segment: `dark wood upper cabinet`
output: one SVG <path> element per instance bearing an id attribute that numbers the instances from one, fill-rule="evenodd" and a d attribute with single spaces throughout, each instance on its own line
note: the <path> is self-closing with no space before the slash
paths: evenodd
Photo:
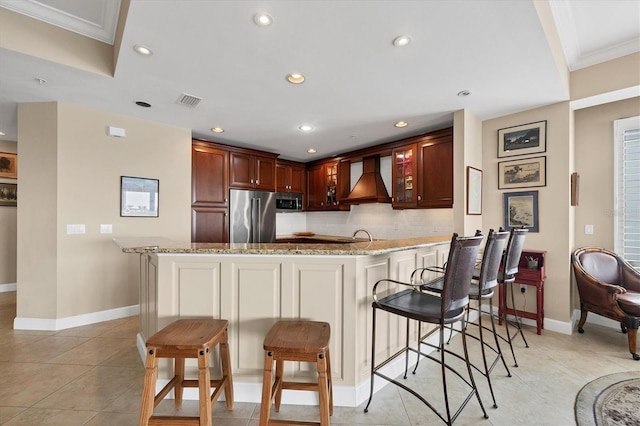
<path id="1" fill-rule="evenodd" d="M 255 156 L 255 188 L 258 189 L 270 191 L 275 191 L 276 183 L 276 159 L 267 157 Z"/>
<path id="2" fill-rule="evenodd" d="M 223 150 L 208 146 L 194 143 L 192 147 L 192 205 L 209 206 L 228 206 L 228 151 Z"/>
<path id="3" fill-rule="evenodd" d="M 445 131 L 435 132 L 429 136 L 424 138 L 418 143 L 420 159 L 420 167 L 418 171 L 420 196 L 418 198 L 418 207 L 427 208 L 451 208 L 453 204 L 453 134 L 451 129 L 446 129 Z"/>
<path id="4" fill-rule="evenodd" d="M 275 155 L 272 157 L 260 156 L 245 152 L 237 152 L 231 151 L 229 159 L 230 168 L 229 179 L 229 186 L 234 188 L 249 189 L 257 189 L 269 191 L 275 191 L 276 187 L 276 174 L 275 163 L 276 165 Z"/>
<path id="5" fill-rule="evenodd" d="M 307 197 L 306 210 L 350 210 L 350 205 L 341 201 L 348 196 L 350 184 L 350 162 L 336 160 L 312 165 L 307 168 Z"/>
<path id="6" fill-rule="evenodd" d="M 193 141 L 192 146 L 192 204 L 191 208 L 192 214 L 191 232 L 192 242 L 228 243 L 228 214 L 229 210 L 228 193 L 228 178 L 229 152 L 213 144 L 202 141 Z"/>
<path id="7" fill-rule="evenodd" d="M 392 204 L 394 208 L 413 208 L 417 207 L 417 198 L 419 194 L 418 186 L 419 182 L 417 175 L 419 163 L 419 158 L 417 148 L 417 144 L 413 143 L 405 146 L 394 149 L 392 153 Z"/>
<path id="8" fill-rule="evenodd" d="M 279 192 L 300 193 L 304 193 L 305 189 L 305 168 L 304 164 L 278 160 L 276 163 L 276 190 Z"/>

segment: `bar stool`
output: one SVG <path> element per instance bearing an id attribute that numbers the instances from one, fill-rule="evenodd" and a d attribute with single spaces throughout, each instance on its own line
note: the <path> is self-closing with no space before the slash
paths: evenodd
<path id="1" fill-rule="evenodd" d="M 529 230 L 523 227 L 521 228 L 512 228 L 510 234 L 503 262 L 503 270 L 498 278 L 498 282 L 502 287 L 502 299 L 500 303 L 503 312 L 499 312 L 500 316 L 500 325 L 504 320 L 507 337 L 503 338 L 509 345 L 514 361 L 514 366 L 518 367 L 517 361 L 513 347 L 512 341 L 520 334 L 527 349 L 529 346 L 521 327 L 521 319 L 519 318 L 514 299 L 513 285 L 515 281 L 515 276 L 518 272 L 519 268 L 519 263 L 525 240 Z M 513 321 L 507 318 L 506 308 L 507 306 L 507 285 L 510 287 L 511 301 L 513 307 L 514 317 Z M 515 335 L 510 334 L 509 325 L 515 326 Z"/>
<path id="2" fill-rule="evenodd" d="M 282 389 L 317 391 L 319 395 L 320 422 L 308 423 L 303 424 L 318 424 L 322 426 L 329 425 L 329 418 L 333 413 L 333 400 L 329 345 L 330 333 L 330 325 L 325 322 L 293 320 L 290 321 L 279 321 L 272 326 L 264 340 L 265 359 L 260 417 L 260 426 L 266 426 L 272 423 L 294 425 L 300 425 L 299 421 L 280 420 L 276 421 L 270 420 L 270 412 L 272 401 L 275 397 L 275 409 L 277 413 L 280 408 Z M 316 383 L 283 381 L 283 367 L 284 361 L 316 362 L 318 378 Z M 276 365 L 275 381 L 273 377 L 273 365 L 274 361 Z"/>
<path id="3" fill-rule="evenodd" d="M 146 341 L 147 355 L 139 425 L 156 424 L 191 424 L 203 426 L 211 426 L 212 407 L 224 389 L 227 409 L 233 410 L 233 388 L 227 332 L 228 320 L 201 319 L 185 319 L 177 320 L 153 335 Z M 183 387 L 199 387 L 199 417 L 169 416 L 153 416 L 153 410 L 166 396 L 171 390 L 175 389 L 175 409 L 182 407 Z M 158 368 L 158 358 L 175 358 L 174 377 L 156 396 L 155 392 Z M 210 350 L 219 344 L 222 369 L 222 378 L 218 380 L 210 380 L 209 364 Z M 198 380 L 184 380 L 185 358 L 198 358 Z M 211 388 L 216 388 L 212 395 Z"/>

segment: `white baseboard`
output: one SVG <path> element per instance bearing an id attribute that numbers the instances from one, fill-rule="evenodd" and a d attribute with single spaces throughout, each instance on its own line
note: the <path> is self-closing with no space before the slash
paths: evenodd
<path id="1" fill-rule="evenodd" d="M 55 331 L 81 326 L 122 318 L 139 315 L 139 304 L 129 306 L 74 316 L 70 317 L 56 319 L 38 318 L 33 318 L 15 317 L 13 328 L 17 330 L 32 330 Z"/>
<path id="2" fill-rule="evenodd" d="M 574 321 L 566 322 L 556 320 L 548 318 L 544 318 L 543 321 L 544 326 L 543 330 L 547 330 L 569 335 L 572 335 L 573 329 Z M 525 318 L 519 318 L 523 324 L 535 327 L 537 326 L 536 321 L 531 319 Z M 498 308 L 494 306 L 493 313 L 498 316 Z M 488 305 L 482 305 L 486 311 L 490 310 Z M 508 315 L 508 318 L 515 321 L 515 317 L 511 315 Z"/>
<path id="3" fill-rule="evenodd" d="M 0 284 L 0 293 L 5 292 L 17 291 L 17 284 L 15 283 L 8 283 L 6 284 Z"/>
<path id="4" fill-rule="evenodd" d="M 586 323 L 599 325 L 607 327 L 616 329 L 620 329 L 620 322 L 616 321 L 610 319 L 594 313 L 590 312 L 587 316 Z M 573 321 L 576 325 L 578 323 L 581 315 L 581 311 L 579 309 L 575 309 L 573 313 Z"/>

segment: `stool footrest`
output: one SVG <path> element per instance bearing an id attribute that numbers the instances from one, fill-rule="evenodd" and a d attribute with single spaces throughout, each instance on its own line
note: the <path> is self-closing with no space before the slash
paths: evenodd
<path id="1" fill-rule="evenodd" d="M 173 416 L 151 416 L 148 423 L 150 425 L 160 425 L 165 424 L 168 422 L 173 425 L 178 426 L 200 425 L 199 417 Z"/>
<path id="2" fill-rule="evenodd" d="M 186 379 L 182 381 L 182 386 L 185 387 L 192 387 L 197 388 L 199 387 L 199 383 L 197 379 Z M 210 386 L 212 387 L 216 387 L 221 385 L 228 380 L 224 377 L 221 379 L 211 379 L 210 382 Z"/>
<path id="3" fill-rule="evenodd" d="M 298 390 L 309 391 L 317 391 L 318 389 L 318 383 L 294 382 L 282 382 L 282 386 L 281 384 L 282 389 Z"/>
<path id="4" fill-rule="evenodd" d="M 319 422 L 294 421 L 284 420 L 272 420 L 270 419 L 268 424 L 271 425 L 287 425 L 291 426 L 300 425 L 312 425 L 317 426 L 322 424 Z"/>

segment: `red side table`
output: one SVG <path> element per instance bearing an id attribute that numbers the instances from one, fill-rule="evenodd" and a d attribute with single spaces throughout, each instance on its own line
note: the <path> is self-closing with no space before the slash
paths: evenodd
<path id="1" fill-rule="evenodd" d="M 544 328 L 544 282 L 546 278 L 545 261 L 546 251 L 532 250 L 523 250 L 519 264 L 519 271 L 516 275 L 514 284 L 522 284 L 536 287 L 536 313 L 517 311 L 520 317 L 536 320 L 537 332 L 538 336 Z M 514 309 L 506 306 L 506 296 L 503 284 L 499 285 L 499 318 L 503 318 L 503 313 L 514 315 Z M 529 267 L 529 259 L 537 260 L 537 267 Z"/>

